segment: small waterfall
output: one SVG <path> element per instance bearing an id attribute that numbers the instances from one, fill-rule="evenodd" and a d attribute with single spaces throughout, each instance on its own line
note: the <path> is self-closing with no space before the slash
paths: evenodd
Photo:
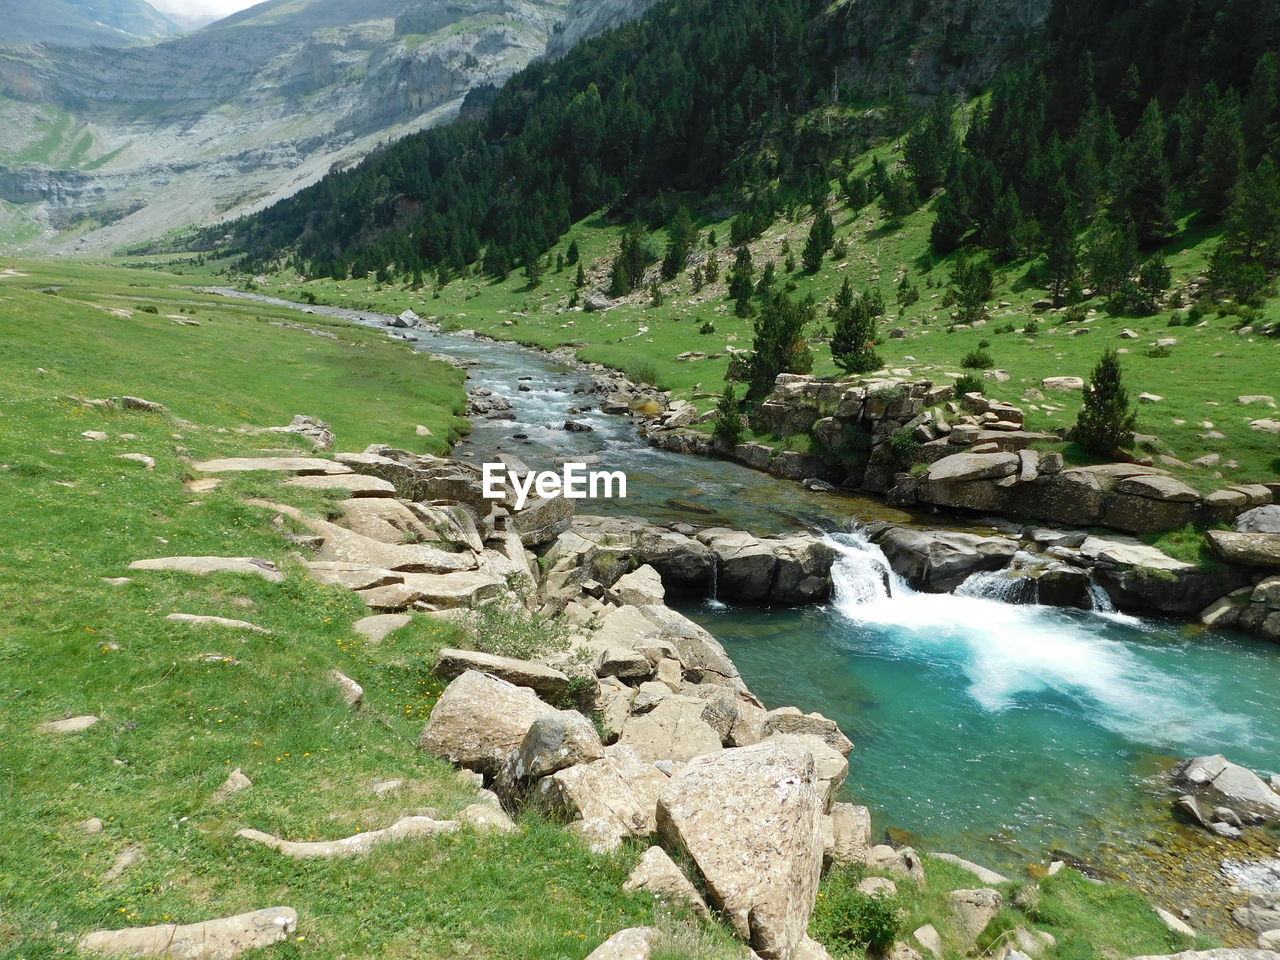
<path id="1" fill-rule="evenodd" d="M 1106 614 L 1116 613 L 1116 609 L 1106 589 L 1094 579 L 1090 578 L 1088 586 L 1088 590 L 1092 605 L 1092 609 L 1095 613 Z"/>
<path id="2" fill-rule="evenodd" d="M 1036 604 L 1039 600 L 1039 586 L 1036 578 L 1024 575 L 1016 567 L 1009 567 L 998 571 L 979 572 L 970 575 L 955 591 L 956 595 L 997 601 L 1014 604 Z"/>
<path id="3" fill-rule="evenodd" d="M 1018 551 L 1008 566 L 998 571 L 988 571 L 971 574 L 955 591 L 956 595 L 1017 604 L 1039 604 L 1039 590 L 1038 575 L 1047 567 L 1044 559 L 1025 551 Z"/>
<path id="4" fill-rule="evenodd" d="M 709 594 L 705 602 L 707 607 L 717 610 L 721 610 L 725 609 L 727 605 L 718 599 L 718 581 L 719 559 L 718 555 L 713 550 L 711 553 L 711 570 L 710 589 Z"/>
<path id="5" fill-rule="evenodd" d="M 834 597 L 837 607 L 859 606 L 915 593 L 892 569 L 880 548 L 869 541 L 861 531 L 831 535 L 827 540 L 837 551 L 838 557 L 831 570 Z"/>

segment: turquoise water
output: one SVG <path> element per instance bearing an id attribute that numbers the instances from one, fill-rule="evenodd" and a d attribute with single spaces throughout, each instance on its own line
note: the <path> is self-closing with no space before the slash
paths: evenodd
<path id="1" fill-rule="evenodd" d="M 945 595 L 916 594 L 896 580 L 888 597 L 876 567 L 878 550 L 844 537 L 845 555 L 837 572 L 837 598 L 827 607 L 763 612 L 703 604 L 684 611 L 721 639 L 749 685 L 768 705 L 797 704 L 835 718 L 855 743 L 847 792 L 875 811 L 877 827 L 907 830 L 929 847 L 960 850 L 996 863 L 1016 864 L 1056 847 L 1084 854 L 1104 837 L 1114 844 L 1117 831 L 1142 829 L 1160 792 L 1153 779 L 1173 758 L 1220 752 L 1259 771 L 1280 770 L 1280 647 L 1237 635 L 1199 632 L 1185 625 Z"/>

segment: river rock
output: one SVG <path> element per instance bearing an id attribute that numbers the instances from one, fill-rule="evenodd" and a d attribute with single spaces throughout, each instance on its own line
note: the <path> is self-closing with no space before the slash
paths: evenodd
<path id="1" fill-rule="evenodd" d="M 1220 530 L 1208 530 L 1206 535 L 1214 552 L 1226 562 L 1275 569 L 1280 569 L 1280 534 L 1224 531 Z"/>
<path id="2" fill-rule="evenodd" d="M 662 604 L 666 598 L 662 580 L 656 569 L 646 564 L 619 578 L 609 590 L 620 605 L 633 605 L 638 606 Z"/>
<path id="3" fill-rule="evenodd" d="M 1259 934 L 1280 929 L 1280 898 L 1255 894 L 1250 897 L 1246 905 L 1235 908 L 1232 912 L 1232 917 L 1238 925 Z"/>
<path id="4" fill-rule="evenodd" d="M 1221 754 L 1187 760 L 1174 770 L 1174 780 L 1201 789 L 1216 800 L 1225 800 L 1232 809 L 1244 815 L 1249 822 L 1280 820 L 1280 796 L 1265 782 L 1251 771 L 1229 761 Z"/>
<path id="5" fill-rule="evenodd" d="M 814 906 L 822 863 L 821 800 L 814 788 L 813 755 L 797 744 L 773 740 L 696 759 L 674 774 L 661 793 L 657 810 L 659 831 L 668 843 L 690 856 L 704 877 L 713 906 L 723 911 L 737 934 L 765 960 L 789 960 L 805 938 L 809 918 Z"/>
<path id="6" fill-rule="evenodd" d="M 987 926 L 1000 910 L 1003 902 L 999 892 L 988 888 L 980 889 L 956 890 L 949 892 L 948 899 L 957 921 L 958 931 L 968 946 L 972 946 Z"/>
<path id="7" fill-rule="evenodd" d="M 1017 551 L 1017 542 L 1004 538 L 979 536 L 962 532 L 921 530 L 894 526 L 876 538 L 892 568 L 915 587 L 933 592 L 944 592 L 955 588 L 974 572 L 999 570 L 1006 566 Z"/>
<path id="8" fill-rule="evenodd" d="M 84 935 L 77 943 L 77 950 L 83 954 L 105 956 L 167 958 L 171 960 L 232 960 L 246 951 L 269 946 L 287 940 L 297 927 L 297 913 L 289 907 L 276 907 L 187 925 L 170 924 L 98 931 Z"/>
<path id="9" fill-rule="evenodd" d="M 643 891 L 651 894 L 656 898 L 681 906 L 689 907 L 703 917 L 709 917 L 710 913 L 705 901 L 690 881 L 665 851 L 661 847 L 652 846 L 646 850 L 639 863 L 622 886 L 625 891 Z"/>
<path id="10" fill-rule="evenodd" d="M 803 714 L 796 707 L 782 707 L 769 712 L 765 717 L 762 728 L 762 738 L 777 734 L 811 735 L 822 739 L 828 747 L 842 756 L 846 755 L 853 749 L 854 745 L 839 728 L 837 723 L 818 713 Z"/>
<path id="11" fill-rule="evenodd" d="M 314 475 L 337 475 L 353 473 L 352 468 L 340 462 L 318 458 L 292 457 L 265 457 L 261 458 L 224 458 L 197 462 L 192 464 L 192 470 L 201 473 L 269 472 L 289 473 L 301 476 Z"/>
<path id="12" fill-rule="evenodd" d="M 450 683 L 438 700 L 420 736 L 419 747 L 434 755 L 488 776 L 497 774 L 508 755 L 518 749 L 535 720 L 553 710 L 530 690 L 473 670 L 468 670 Z"/>
<path id="13" fill-rule="evenodd" d="M 583 714 L 569 709 L 545 714 L 536 719 L 525 734 L 515 758 L 514 775 L 516 779 L 537 779 L 575 765 L 592 762 L 604 758 L 604 747 L 594 726 Z"/>
<path id="14" fill-rule="evenodd" d="M 520 687 L 527 687 L 549 700 L 554 700 L 565 693 L 569 685 L 569 678 L 559 671 L 538 663 L 473 651 L 446 648 L 441 650 L 433 672 L 439 676 L 451 680 L 470 670 L 490 675 Z"/>

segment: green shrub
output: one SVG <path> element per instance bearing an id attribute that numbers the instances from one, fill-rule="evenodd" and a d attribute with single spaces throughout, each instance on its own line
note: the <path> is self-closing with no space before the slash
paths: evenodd
<path id="1" fill-rule="evenodd" d="M 469 648 L 480 652 L 526 660 L 569 649 L 568 629 L 559 621 L 534 616 L 522 608 L 508 606 L 502 603 L 490 603 L 479 607 L 465 625 Z"/>
<path id="2" fill-rule="evenodd" d="M 703 335 L 710 335 L 715 333 L 715 327 L 714 323 L 710 321 L 705 321 L 699 328 L 699 333 Z"/>
<path id="3" fill-rule="evenodd" d="M 730 451 L 741 441 L 743 430 L 741 407 L 732 384 L 727 384 L 718 405 L 713 431 L 714 438 Z"/>
<path id="4" fill-rule="evenodd" d="M 1162 359 L 1170 357 L 1172 353 L 1171 349 L 1167 346 L 1161 345 L 1150 347 L 1146 352 L 1146 357 L 1156 359 Z"/>
<path id="5" fill-rule="evenodd" d="M 643 358 L 636 358 L 627 362 L 622 369 L 623 373 L 632 381 L 656 386 L 658 382 L 658 375 L 656 367 L 651 360 Z"/>
<path id="6" fill-rule="evenodd" d="M 897 461 L 901 464 L 909 464 L 913 462 L 915 454 L 919 446 L 919 442 L 914 435 L 914 430 L 903 427 L 892 434 L 887 442 Z"/>
<path id="7" fill-rule="evenodd" d="M 994 365 L 994 361 L 990 354 L 983 349 L 979 348 L 968 352 L 960 360 L 960 366 L 970 369 L 991 369 Z"/>
<path id="8" fill-rule="evenodd" d="M 864 894 L 856 889 L 857 875 L 851 871 L 833 871 L 824 885 L 823 896 L 819 898 L 810 922 L 810 934 L 830 950 L 839 953 L 857 950 L 880 953 L 888 949 L 896 939 L 903 925 L 903 914 L 897 899 L 889 896 Z"/>
<path id="9" fill-rule="evenodd" d="M 974 392 L 982 392 L 983 388 L 983 383 L 981 378 L 973 374 L 966 373 L 958 377 L 954 384 L 955 393 L 957 397 L 963 396 L 964 394 Z"/>
<path id="10" fill-rule="evenodd" d="M 136 309 L 141 312 L 152 314 L 158 314 L 158 307 L 153 304 L 141 304 L 143 305 L 138 305 Z"/>

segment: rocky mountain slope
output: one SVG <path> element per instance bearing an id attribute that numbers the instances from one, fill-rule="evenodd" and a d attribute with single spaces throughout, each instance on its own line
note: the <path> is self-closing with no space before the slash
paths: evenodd
<path id="1" fill-rule="evenodd" d="M 0 246 L 10 251 L 110 252 L 194 223 L 205 224 L 263 206 L 372 151 L 378 144 L 451 117 L 470 88 L 499 83 L 545 51 L 548 36 L 567 13 L 565 0 L 458 0 L 444 4 L 403 0 L 368 0 L 357 5 L 325 0 L 272 0 L 186 36 L 91 57 L 70 46 L 0 47 Z"/>
<path id="2" fill-rule="evenodd" d="M 2 43 L 15 45 L 53 43 L 69 46 L 99 46 L 120 47 L 183 33 L 181 23 L 142 0 L 0 0 L 0 21 L 3 25 Z"/>

